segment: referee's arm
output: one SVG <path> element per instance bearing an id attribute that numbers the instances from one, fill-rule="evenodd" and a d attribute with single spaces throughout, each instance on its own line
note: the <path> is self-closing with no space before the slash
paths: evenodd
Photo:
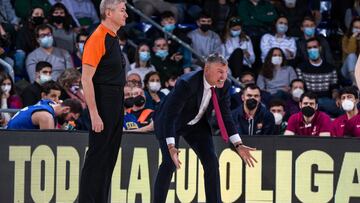
<path id="1" fill-rule="evenodd" d="M 82 64 L 82 76 L 81 80 L 83 88 L 85 98 L 90 114 L 92 130 L 96 132 L 101 132 L 104 128 L 104 126 L 102 120 L 99 115 L 95 99 L 94 88 L 92 79 L 95 73 L 96 69 L 96 68 L 87 64 Z"/>

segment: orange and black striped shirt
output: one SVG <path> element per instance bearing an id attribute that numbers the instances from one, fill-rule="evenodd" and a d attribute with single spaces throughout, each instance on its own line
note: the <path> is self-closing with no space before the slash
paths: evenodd
<path id="1" fill-rule="evenodd" d="M 87 64 L 97 69 L 94 75 L 93 80 L 94 85 L 103 85 L 124 86 L 125 82 L 125 61 L 123 57 L 118 38 L 117 34 L 110 30 L 102 24 L 100 24 L 87 40 L 85 44 L 83 56 L 82 61 L 83 64 Z"/>

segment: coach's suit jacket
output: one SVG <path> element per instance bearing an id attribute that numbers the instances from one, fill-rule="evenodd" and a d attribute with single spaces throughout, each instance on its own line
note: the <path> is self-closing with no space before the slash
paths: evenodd
<path id="1" fill-rule="evenodd" d="M 154 123 L 155 133 L 158 139 L 164 139 L 170 137 L 176 138 L 189 127 L 188 123 L 198 114 L 202 99 L 204 88 L 204 70 L 199 70 L 186 74 L 179 78 L 174 88 L 161 103 L 156 110 L 154 116 Z M 215 88 L 217 95 L 224 122 L 229 136 L 231 136 L 237 133 L 231 113 L 230 108 L 230 96 L 229 91 L 231 86 L 230 81 L 226 80 L 223 88 Z M 211 111 L 214 109 L 211 98 L 207 110 L 204 114 L 202 119 L 205 118 L 207 122 L 206 127 L 202 127 L 201 131 L 210 131 Z"/>

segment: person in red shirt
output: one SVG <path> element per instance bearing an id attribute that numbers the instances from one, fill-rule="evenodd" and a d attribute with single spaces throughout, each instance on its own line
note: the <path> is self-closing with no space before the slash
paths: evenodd
<path id="1" fill-rule="evenodd" d="M 303 94 L 300 98 L 299 107 L 300 105 L 301 111 L 298 113 L 294 114 L 290 117 L 288 121 L 288 125 L 284 135 L 292 135 L 315 136 L 330 136 L 331 125 L 331 121 L 329 116 L 323 112 L 318 110 L 318 102 L 316 94 L 310 91 Z"/>
<path id="2" fill-rule="evenodd" d="M 359 101 L 358 91 L 356 87 L 344 87 L 344 88 L 340 90 L 340 94 L 339 95 L 341 103 L 341 107 L 346 113 L 340 116 L 333 121 L 332 126 L 331 132 L 331 136 L 336 137 L 342 137 L 347 134 L 345 134 L 345 128 L 349 132 L 353 131 L 352 130 L 355 126 L 351 128 L 348 128 L 351 126 L 347 126 L 348 123 L 354 119 L 359 113 L 358 108 L 357 110 L 357 105 Z M 360 132 L 359 135 L 357 136 L 360 136 Z M 358 124 L 360 124 L 359 121 Z"/>

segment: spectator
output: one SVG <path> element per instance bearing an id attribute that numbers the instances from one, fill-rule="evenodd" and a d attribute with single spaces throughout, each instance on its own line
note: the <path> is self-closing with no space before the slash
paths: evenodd
<path id="1" fill-rule="evenodd" d="M 30 82 L 33 83 L 35 79 L 35 68 L 36 64 L 40 61 L 44 61 L 49 62 L 52 66 L 52 76 L 53 80 L 57 80 L 59 76 L 65 69 L 74 67 L 70 55 L 66 50 L 59 48 L 53 46 L 53 36 L 51 27 L 47 25 L 43 24 L 38 26 L 35 30 L 37 41 L 39 43 L 40 47 L 31 52 L 27 57 L 26 62 L 26 67 Z"/>
<path id="2" fill-rule="evenodd" d="M 291 81 L 297 78 L 296 74 L 293 68 L 285 63 L 287 62 L 283 52 L 280 48 L 273 48 L 269 50 L 269 51 L 265 59 L 263 66 L 259 75 L 257 79 L 257 85 L 263 90 L 267 91 L 273 95 L 275 95 L 285 99 L 285 93 L 289 91 L 289 85 Z"/>
<path id="3" fill-rule="evenodd" d="M 221 51 L 221 42 L 220 38 L 218 34 L 211 30 L 212 26 L 212 18 L 208 15 L 204 13 L 202 14 L 201 14 L 196 23 L 199 28 L 192 31 L 188 33 L 188 36 L 191 40 L 191 47 L 199 54 L 204 57 L 206 57 L 211 54 L 216 53 L 220 53 Z"/>
<path id="4" fill-rule="evenodd" d="M 360 17 L 355 17 L 352 21 L 346 35 L 343 36 L 342 41 L 342 42 L 343 64 L 341 70 L 341 72 L 345 79 L 350 80 L 354 85 L 356 84 L 354 72 L 357 59 L 360 52 Z"/>
<path id="5" fill-rule="evenodd" d="M 37 45 L 35 33 L 35 28 L 39 25 L 43 24 L 45 21 L 44 13 L 43 9 L 39 7 L 36 7 L 32 9 L 30 14 L 27 18 L 23 25 L 20 29 L 17 34 L 15 48 L 16 50 L 14 55 L 15 63 L 15 74 L 22 77 L 25 77 L 26 73 L 24 65 L 26 56 L 31 52 L 37 48 Z"/>
<path id="6" fill-rule="evenodd" d="M 72 18 L 67 9 L 62 3 L 57 3 L 52 6 L 50 10 L 50 14 L 48 17 L 49 23 L 51 26 L 53 30 L 53 34 L 55 42 L 57 47 L 67 50 L 69 53 L 73 53 L 75 50 L 75 44 L 76 34 L 77 33 L 73 32 L 71 22 L 72 24 Z"/>
<path id="7" fill-rule="evenodd" d="M 80 114 L 82 110 L 81 105 L 77 100 L 72 99 L 68 99 L 60 104 L 56 104 L 50 100 L 45 100 L 38 104 L 24 108 L 14 115 L 8 124 L 7 129 L 15 129 L 19 130 L 34 129 L 55 129 L 56 118 L 67 121 L 73 121 L 79 118 Z"/>
<path id="8" fill-rule="evenodd" d="M 155 110 L 145 108 L 146 99 L 145 96 L 143 89 L 142 89 L 138 87 L 133 87 L 132 89 L 133 105 L 129 112 L 135 116 L 139 124 L 140 129 L 141 128 L 147 126 L 152 122 L 152 118 L 154 111 Z"/>
<path id="9" fill-rule="evenodd" d="M 261 50 L 261 58 L 263 62 L 268 53 L 271 48 L 277 47 L 281 48 L 281 49 L 285 55 L 284 55 L 287 60 L 291 60 L 295 58 L 296 54 L 296 47 L 295 38 L 286 36 L 286 33 L 288 29 L 288 20 L 285 16 L 281 16 L 277 18 L 275 25 L 275 30 L 274 34 L 266 34 L 261 38 L 261 42 L 260 46 Z"/>
<path id="10" fill-rule="evenodd" d="M 155 110 L 158 104 L 159 105 L 161 100 L 165 97 L 165 94 L 160 91 L 161 87 L 160 78 L 160 74 L 157 72 L 149 72 L 145 77 L 144 81 L 145 87 L 145 95 L 146 101 L 145 108 Z"/>
<path id="11" fill-rule="evenodd" d="M 255 76 L 254 73 L 247 71 L 242 73 L 239 79 L 240 83 L 244 85 L 242 86 L 245 86 L 249 84 L 256 84 L 255 80 Z M 237 108 L 239 106 L 243 103 L 242 98 L 242 92 L 238 92 L 236 93 L 231 95 L 231 109 Z M 271 94 L 268 92 L 264 90 L 260 90 L 261 92 L 261 103 L 267 107 L 271 99 Z"/>
<path id="12" fill-rule="evenodd" d="M 51 4 L 47 1 L 49 0 L 30 0 L 32 1 L 24 0 L 14 0 L 13 3 L 16 15 L 22 19 L 28 19 L 29 11 L 30 11 L 35 8 L 41 8 L 44 12 L 46 16 L 51 7 Z"/>
<path id="13" fill-rule="evenodd" d="M 245 86 L 245 87 L 242 93 L 242 99 L 243 103 L 237 108 L 232 111 L 233 118 L 236 126 L 240 135 L 272 135 L 274 132 L 274 118 L 272 114 L 260 103 L 261 99 L 261 92 L 259 87 L 254 84 L 249 84 Z"/>
<path id="14" fill-rule="evenodd" d="M 22 92 L 20 96 L 21 96 L 23 103 L 24 106 L 28 106 L 36 104 L 41 98 L 41 89 L 43 88 L 40 86 L 46 82 L 53 80 L 52 79 L 51 75 L 52 71 L 52 65 L 49 63 L 45 61 L 40 61 L 36 64 L 35 71 L 35 80 L 32 84 L 27 86 Z"/>
<path id="15" fill-rule="evenodd" d="M 304 17 L 303 22 L 302 20 L 301 30 L 303 34 L 297 41 L 297 52 L 296 56 L 295 63 L 298 64 L 302 63 L 304 60 L 308 60 L 307 46 L 306 45 L 308 40 L 312 38 L 317 38 L 322 48 L 321 54 L 321 58 L 330 64 L 334 64 L 334 61 L 328 41 L 321 35 L 316 34 L 316 26 L 315 19 L 311 17 Z"/>
<path id="16" fill-rule="evenodd" d="M 283 100 L 272 100 L 269 105 L 270 108 L 269 109 L 272 114 L 273 114 L 275 122 L 274 133 L 274 135 L 283 135 L 287 127 L 287 122 L 285 118 L 286 113 L 285 110 L 285 102 L 284 104 Z"/>
<path id="17" fill-rule="evenodd" d="M 170 75 L 165 81 L 165 88 L 161 89 L 161 92 L 165 94 L 166 95 L 168 95 L 170 92 L 175 86 L 176 82 L 178 78 L 178 76 L 174 75 Z"/>
<path id="18" fill-rule="evenodd" d="M 14 79 L 14 72 L 13 68 L 14 64 L 14 60 L 8 56 L 10 52 L 12 47 L 11 40 L 11 35 L 7 32 L 6 32 L 4 28 L 0 23 L 0 58 L 1 62 L 0 64 L 3 69 Z"/>
<path id="19" fill-rule="evenodd" d="M 75 48 L 76 46 L 76 51 L 72 53 L 72 59 L 75 67 L 81 71 L 82 61 L 82 56 L 84 48 L 84 45 L 89 35 L 86 31 L 82 30 L 78 35 L 77 33 L 76 39 L 76 43 Z"/>
<path id="20" fill-rule="evenodd" d="M 306 90 L 306 87 L 304 81 L 301 79 L 295 79 L 291 81 L 290 85 L 290 89 L 289 93 L 291 94 L 289 98 L 287 99 L 285 108 L 288 115 L 291 115 L 299 112 L 300 111 L 299 102 L 302 95 Z"/>
<path id="21" fill-rule="evenodd" d="M 93 2 L 90 0 L 59 0 L 48 0 L 53 4 L 54 4 L 58 2 L 62 3 L 67 9 L 69 13 L 72 17 L 77 27 L 81 27 L 85 29 L 94 24 L 96 24 L 100 22 L 99 18 L 95 9 Z"/>
<path id="22" fill-rule="evenodd" d="M 61 95 L 62 95 L 61 99 L 64 100 L 69 98 L 78 100 L 81 104 L 82 108 L 85 109 L 86 107 L 85 97 L 84 96 L 81 84 L 81 75 L 79 71 L 73 68 L 68 68 L 70 69 L 67 69 L 59 76 L 58 81 L 63 90 Z"/>
<path id="23" fill-rule="evenodd" d="M 140 125 L 137 119 L 134 114 L 129 113 L 129 112 L 132 108 L 134 104 L 134 98 L 132 94 L 132 89 L 134 86 L 134 84 L 128 82 L 124 87 L 124 116 L 123 129 L 126 130 L 133 130 L 141 128 L 139 127 Z"/>
<path id="24" fill-rule="evenodd" d="M 129 74 L 128 74 L 126 78 L 126 82 L 130 82 L 134 84 L 136 86 L 140 87 L 144 87 L 143 82 L 141 79 L 140 75 L 136 73 L 131 73 Z"/>
<path id="25" fill-rule="evenodd" d="M 243 23 L 244 31 L 250 35 L 250 37 L 257 36 L 261 36 L 266 33 L 269 32 L 274 20 L 278 17 L 275 9 L 272 4 L 265 0 L 241 0 L 238 6 L 238 14 Z"/>
<path id="26" fill-rule="evenodd" d="M 146 74 L 152 71 L 155 71 L 155 68 L 150 62 L 151 57 L 150 50 L 149 46 L 146 44 L 139 44 L 136 51 L 135 56 L 135 62 L 129 66 L 131 70 L 126 74 L 129 75 L 135 73 L 139 75 L 141 80 L 139 81 L 143 81 Z"/>
<path id="27" fill-rule="evenodd" d="M 358 91 L 356 87 L 352 86 L 353 87 L 345 87 L 341 89 L 339 95 L 341 102 L 341 106 L 342 108 L 346 113 L 340 116 L 333 121 L 331 127 L 331 136 L 336 137 L 343 137 L 346 135 L 345 132 L 349 132 L 353 130 L 352 129 L 348 129 L 347 123 L 360 113 L 359 112 L 357 106 L 359 102 L 359 95 Z"/>
<path id="28" fill-rule="evenodd" d="M 307 44 L 308 60 L 301 64 L 296 70 L 298 77 L 304 81 L 308 90 L 315 92 L 319 98 L 319 110 L 324 111 L 330 115 L 336 117 L 341 113 L 337 107 L 335 102 L 338 84 L 338 78 L 337 73 L 335 67 L 325 61 L 321 57 L 321 48 L 319 40 L 315 38 L 311 38 L 307 40 Z"/>
<path id="29" fill-rule="evenodd" d="M 255 61 L 255 56 L 252 43 L 250 37 L 246 35 L 246 34 L 242 28 L 242 24 L 239 18 L 234 17 L 229 19 L 226 26 L 225 31 L 222 37 L 222 41 L 223 43 L 221 47 L 221 52 L 224 57 L 229 61 L 229 67 L 232 73 L 232 77 L 238 78 L 243 71 L 249 69 Z"/>
<path id="30" fill-rule="evenodd" d="M 50 100 L 56 103 L 59 103 L 59 99 L 61 96 L 61 88 L 59 84 L 56 82 L 51 80 L 42 84 L 41 93 L 41 99 L 44 100 Z"/>
<path id="31" fill-rule="evenodd" d="M 348 8 L 346 11 L 344 20 L 345 22 L 344 21 L 346 28 L 348 28 L 349 30 L 352 21 L 354 18 L 360 16 L 360 0 L 354 0 L 354 3 L 352 8 Z"/>
<path id="32" fill-rule="evenodd" d="M 169 55 L 169 47 L 167 41 L 163 38 L 159 38 L 154 41 L 153 53 L 156 55 L 151 57 L 151 62 L 155 67 L 156 71 L 159 72 L 159 75 L 162 82 L 163 82 L 165 78 L 169 75 L 180 75 L 183 73 L 182 66 L 182 56 L 178 53 L 172 54 L 174 55 Z"/>
<path id="33" fill-rule="evenodd" d="M 330 136 L 331 125 L 331 121 L 329 116 L 323 112 L 318 110 L 318 100 L 316 94 L 312 92 L 306 92 L 301 96 L 300 100 L 299 105 L 301 109 L 301 112 L 291 115 L 288 121 L 288 125 L 284 135 L 292 135 L 313 136 Z"/>
<path id="34" fill-rule="evenodd" d="M 0 72 L 0 76 L 1 92 L 0 90 L 1 96 L 1 109 L 18 109 L 22 108 L 22 103 L 20 97 L 16 94 L 12 78 L 11 79 L 10 75 L 5 72 Z M 1 122 L 2 126 L 5 126 L 11 118 L 11 114 L 9 113 L 1 113 Z"/>
<path id="35" fill-rule="evenodd" d="M 131 44 L 129 42 L 129 34 L 125 31 L 125 27 L 124 29 L 120 29 L 117 33 L 117 34 L 119 38 L 120 46 L 123 54 L 126 58 L 124 59 L 127 59 L 129 64 L 135 62 L 135 61 L 134 57 L 136 52 L 136 48 Z M 127 69 L 131 67 L 126 67 L 126 70 L 129 70 Z"/>
<path id="36" fill-rule="evenodd" d="M 16 16 L 15 11 L 12 5 L 11 0 L 1 0 L 0 9 L 0 23 L 4 25 L 6 24 L 7 25 L 12 27 L 12 29 L 17 29 L 19 25 L 20 20 L 21 19 Z"/>

